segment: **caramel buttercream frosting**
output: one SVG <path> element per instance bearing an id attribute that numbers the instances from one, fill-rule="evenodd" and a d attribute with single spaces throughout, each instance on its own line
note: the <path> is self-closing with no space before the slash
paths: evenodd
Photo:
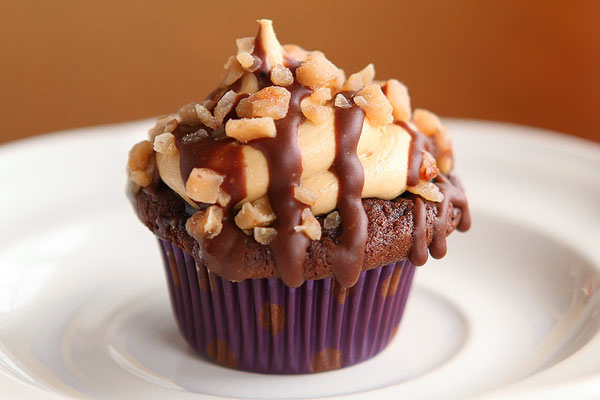
<path id="1" fill-rule="evenodd" d="M 446 129 L 436 115 L 423 109 L 412 110 L 407 88 L 397 80 L 377 81 L 372 63 L 348 77 L 319 51 L 307 51 L 295 45 L 280 45 L 270 20 L 259 20 L 258 36 L 236 40 L 237 54 L 227 60 L 221 84 L 204 101 L 186 104 L 175 114 L 161 117 L 149 132 L 149 139 L 133 146 L 128 165 L 131 192 L 135 193 L 163 183 L 187 203 L 190 214 L 185 224 L 187 233 L 198 242 L 196 259 L 217 274 L 234 281 L 249 278 L 243 267 L 247 240 L 251 238 L 262 246 L 266 246 L 280 277 L 288 286 L 297 287 L 304 281 L 308 249 L 312 241 L 320 241 L 324 229 L 339 228 L 339 235 L 329 249 L 326 261 L 331 272 L 343 287 L 353 286 L 363 268 L 369 221 L 361 200 L 371 198 L 391 201 L 407 194 L 414 197 L 412 245 L 408 256 L 415 265 L 426 262 L 428 249 L 436 259 L 445 255 L 449 208 L 460 210 L 459 231 L 468 229 L 470 221 L 466 199 L 455 179 L 449 179 L 453 165 L 451 142 Z M 426 203 L 434 203 L 437 211 L 432 230 L 427 236 Z"/>

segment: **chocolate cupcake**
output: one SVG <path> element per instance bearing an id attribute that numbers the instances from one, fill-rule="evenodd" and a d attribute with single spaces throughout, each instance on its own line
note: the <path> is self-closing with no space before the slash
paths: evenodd
<path id="1" fill-rule="evenodd" d="M 156 235 L 162 253 L 174 313 L 181 333 L 199 354 L 228 367 L 263 373 L 309 373 L 341 368 L 366 360 L 384 349 L 399 326 L 416 265 L 425 264 L 429 254 L 438 259 L 446 254 L 446 236 L 456 228 L 465 232 L 471 225 L 467 202 L 457 178 L 452 175 L 453 159 L 450 138 L 437 116 L 420 108 L 412 111 L 407 90 L 398 80 L 376 81 L 373 64 L 348 77 L 320 52 L 310 52 L 294 45 L 280 46 L 269 20 L 260 20 L 257 37 L 237 39 L 237 54 L 228 59 L 221 84 L 203 101 L 186 104 L 175 114 L 161 117 L 149 132 L 149 140 L 136 144 L 130 152 L 128 193 L 139 219 Z"/>

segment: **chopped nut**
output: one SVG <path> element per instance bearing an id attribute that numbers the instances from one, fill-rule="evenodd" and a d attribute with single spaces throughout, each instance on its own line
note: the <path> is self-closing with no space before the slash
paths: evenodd
<path id="1" fill-rule="evenodd" d="M 275 85 L 284 86 L 289 86 L 294 82 L 294 78 L 292 72 L 281 64 L 277 64 L 271 71 L 271 80 Z"/>
<path id="2" fill-rule="evenodd" d="M 331 88 L 326 88 L 325 87 L 321 88 L 315 89 L 311 95 L 306 98 L 311 99 L 314 103 L 318 104 L 322 104 L 321 105 L 328 101 L 332 99 L 332 92 Z"/>
<path id="3" fill-rule="evenodd" d="M 313 206 L 315 203 L 317 199 L 317 195 L 311 191 L 301 186 L 295 186 L 294 189 L 294 195 L 295 199 L 306 205 Z"/>
<path id="4" fill-rule="evenodd" d="M 186 193 L 191 199 L 195 201 L 209 204 L 213 204 L 217 202 L 220 186 L 224 179 L 224 177 L 212 169 L 204 168 L 194 168 L 191 172 L 186 183 Z"/>
<path id="5" fill-rule="evenodd" d="M 166 115 L 157 119 L 155 126 L 148 131 L 149 138 L 152 143 L 154 139 L 157 135 L 163 133 L 168 132 L 172 133 L 177 127 L 178 124 L 177 119 L 170 115 Z"/>
<path id="6" fill-rule="evenodd" d="M 439 168 L 442 173 L 446 174 L 452 170 L 453 166 L 453 160 L 452 153 L 451 151 L 448 153 L 443 154 L 440 156 L 438 156 L 438 161 L 437 161 Z"/>
<path id="7" fill-rule="evenodd" d="M 252 118 L 253 114 L 253 111 L 252 102 L 249 97 L 245 98 L 244 98 L 239 101 L 236 107 L 236 115 L 240 118 Z"/>
<path id="8" fill-rule="evenodd" d="M 390 103 L 383 93 L 380 86 L 376 84 L 372 84 L 367 86 L 357 93 L 357 94 L 354 98 L 354 102 L 362 109 L 364 110 L 371 123 L 375 126 L 384 126 L 393 122 L 393 118 L 392 113 L 393 109 Z"/>
<path id="9" fill-rule="evenodd" d="M 195 107 L 198 117 L 202 124 L 211 129 L 216 129 L 219 124 L 215 118 L 211 113 L 205 106 L 197 103 Z"/>
<path id="10" fill-rule="evenodd" d="M 309 239 L 314 240 L 320 240 L 322 232 L 321 231 L 321 227 L 317 219 L 313 215 L 310 209 L 306 207 L 301 214 L 302 224 L 294 227 L 294 231 L 304 233 Z"/>
<path id="11" fill-rule="evenodd" d="M 332 114 L 333 110 L 331 107 L 323 105 L 332 98 L 332 93 L 330 88 L 317 88 L 312 94 L 301 101 L 301 109 L 305 117 L 315 124 L 319 124 L 323 122 Z"/>
<path id="12" fill-rule="evenodd" d="M 335 96 L 334 105 L 337 107 L 344 108 L 348 108 L 352 107 L 351 103 L 348 100 L 343 94 L 337 94 L 336 98 Z"/>
<path id="13" fill-rule="evenodd" d="M 181 107 L 178 111 L 176 115 L 177 122 L 183 124 L 192 126 L 196 125 L 200 122 L 195 107 L 197 103 L 193 102 L 185 105 Z"/>
<path id="14" fill-rule="evenodd" d="M 411 109 L 410 98 L 406 86 L 395 79 L 389 79 L 382 88 L 385 94 L 392 105 L 393 109 L 394 120 L 408 122 L 411 118 Z"/>
<path id="15" fill-rule="evenodd" d="M 277 232 L 274 228 L 256 227 L 255 227 L 253 231 L 255 240 L 259 243 L 264 245 L 268 245 L 274 238 L 277 234 Z"/>
<path id="16" fill-rule="evenodd" d="M 246 93 L 250 94 L 258 91 L 258 81 L 254 73 L 246 73 L 242 78 L 240 90 L 240 93 Z"/>
<path id="17" fill-rule="evenodd" d="M 187 134 L 181 140 L 185 143 L 190 143 L 198 141 L 202 139 L 203 138 L 208 137 L 208 135 L 207 131 L 203 129 L 199 129 L 198 131 Z"/>
<path id="18" fill-rule="evenodd" d="M 223 211 L 221 207 L 215 206 L 211 206 L 205 210 L 196 212 L 186 221 L 186 230 L 193 238 L 199 241 L 205 238 L 211 239 L 217 236 L 221 232 L 222 228 Z"/>
<path id="19" fill-rule="evenodd" d="M 338 69 L 336 75 L 336 77 L 332 85 L 332 88 L 337 92 L 339 92 L 343 86 L 343 85 L 346 80 L 346 78 L 345 73 L 343 69 Z"/>
<path id="20" fill-rule="evenodd" d="M 442 173 L 447 173 L 452 169 L 453 163 L 451 140 L 446 128 L 442 124 L 438 116 L 428 110 L 420 109 L 415 109 L 413 115 L 413 120 L 420 131 L 429 136 L 433 136 L 436 148 L 435 154 L 438 167 Z"/>
<path id="21" fill-rule="evenodd" d="M 226 135 L 235 139 L 243 143 L 247 143 L 249 141 L 262 138 L 271 137 L 271 138 L 275 137 L 277 133 L 275 124 L 273 118 L 267 117 L 261 118 L 244 118 L 235 120 L 231 118 L 226 124 L 225 129 Z"/>
<path id="22" fill-rule="evenodd" d="M 251 53 L 243 52 L 245 53 L 238 53 L 236 56 L 237 61 L 239 62 L 242 67 L 243 68 L 247 70 L 251 68 L 254 64 L 254 58 Z"/>
<path id="23" fill-rule="evenodd" d="M 222 79 L 220 86 L 228 86 L 232 84 L 242 77 L 245 72 L 242 66 L 238 61 L 235 56 L 230 56 L 224 67 L 226 70 L 224 77 Z"/>
<path id="24" fill-rule="evenodd" d="M 240 229 L 251 229 L 255 227 L 262 227 L 270 225 L 276 218 L 269 204 L 262 201 L 258 203 L 258 200 L 252 203 L 248 202 L 243 204 L 240 210 L 233 220 Z"/>
<path id="25" fill-rule="evenodd" d="M 418 108 L 414 110 L 413 117 L 413 122 L 417 125 L 418 129 L 426 135 L 431 136 L 435 135 L 438 132 L 444 128 L 438 116 L 431 112 L 424 109 Z"/>
<path id="26" fill-rule="evenodd" d="M 438 167 L 437 167 L 435 158 L 431 154 L 425 150 L 422 151 L 423 156 L 422 163 L 420 169 L 420 179 L 424 181 L 429 181 L 437 176 L 439 173 Z"/>
<path id="27" fill-rule="evenodd" d="M 153 150 L 152 146 L 149 141 L 143 141 L 134 145 L 130 151 L 129 154 L 128 166 L 131 171 L 140 171 L 146 169 L 151 155 Z"/>
<path id="28" fill-rule="evenodd" d="M 177 153 L 177 149 L 175 145 L 175 136 L 171 133 L 166 132 L 156 136 L 154 140 L 153 147 L 156 152 L 167 155 L 173 155 Z"/>
<path id="29" fill-rule="evenodd" d="M 265 53 L 265 57 L 269 67 L 271 69 L 278 64 L 283 64 L 283 49 L 274 32 L 271 20 L 266 19 L 262 19 L 257 21 L 259 24 L 259 30 L 258 35 Z"/>
<path id="30" fill-rule="evenodd" d="M 318 124 L 322 123 L 332 114 L 333 110 L 331 107 L 320 105 L 314 103 L 308 98 L 302 100 L 301 105 L 301 109 L 304 116 L 314 124 Z"/>
<path id="31" fill-rule="evenodd" d="M 287 89 L 276 86 L 268 86 L 240 101 L 236 110 L 237 115 L 244 118 L 255 117 L 269 117 L 275 120 L 283 118 L 287 115 L 291 94 Z"/>
<path id="32" fill-rule="evenodd" d="M 217 203 L 220 205 L 224 207 L 228 205 L 231 200 L 231 196 L 225 191 L 221 188 L 220 188 L 218 192 L 217 199 Z"/>
<path id="33" fill-rule="evenodd" d="M 241 38 L 236 40 L 237 52 L 236 58 L 242 67 L 247 70 L 251 68 L 254 64 L 254 57 L 251 55 L 254 50 L 254 37 L 247 37 L 245 38 Z"/>
<path id="34" fill-rule="evenodd" d="M 140 186 L 145 187 L 151 184 L 153 178 L 152 174 L 153 160 L 154 155 L 152 145 L 149 141 L 143 141 L 133 146 L 129 153 L 128 167 L 130 172 L 129 176 L 130 180 Z"/>
<path id="35" fill-rule="evenodd" d="M 342 88 L 343 91 L 358 91 L 362 89 L 366 86 L 372 84 L 375 76 L 375 70 L 373 64 L 368 64 L 364 69 L 358 72 L 351 75 L 345 83 Z"/>
<path id="36" fill-rule="evenodd" d="M 294 60 L 301 62 L 305 61 L 308 56 L 309 53 L 304 49 L 299 46 L 292 44 L 285 44 L 287 45 L 283 45 L 284 52 L 291 58 Z"/>
<path id="37" fill-rule="evenodd" d="M 296 78 L 300 84 L 313 88 L 325 86 L 331 86 L 335 83 L 336 79 L 339 75 L 338 69 L 335 65 L 325 58 L 323 54 L 319 52 L 311 52 L 307 58 L 296 70 Z"/>
<path id="38" fill-rule="evenodd" d="M 334 212 L 329 213 L 325 219 L 324 222 L 323 227 L 326 229 L 333 229 L 338 227 L 341 223 L 341 217 L 338 211 L 332 211 Z"/>
<path id="39" fill-rule="evenodd" d="M 427 200 L 435 202 L 441 202 L 444 198 L 443 194 L 439 190 L 438 186 L 431 182 L 420 180 L 416 186 L 408 186 L 407 189 L 410 192 L 418 195 L 422 197 Z"/>
<path id="40" fill-rule="evenodd" d="M 237 95 L 232 89 L 223 95 L 215 107 L 214 112 L 214 116 L 216 120 L 219 124 L 223 123 L 226 116 L 232 109 L 236 99 Z"/>

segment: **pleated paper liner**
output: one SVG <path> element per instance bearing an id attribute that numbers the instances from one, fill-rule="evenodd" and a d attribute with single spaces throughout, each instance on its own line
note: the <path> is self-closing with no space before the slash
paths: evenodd
<path id="1" fill-rule="evenodd" d="M 248 371 L 273 374 L 292 374 L 320 372 L 349 366 L 373 357 L 386 347 L 395 333 L 400 322 L 409 292 L 415 268 L 408 260 L 362 272 L 356 285 L 349 289 L 340 288 L 332 278 L 307 281 L 299 288 L 288 288 L 279 278 L 249 279 L 238 283 L 225 280 L 203 268 L 197 268 L 193 257 L 167 241 L 159 240 L 164 262 L 172 305 L 179 329 L 190 346 L 202 356 L 227 367 Z"/>

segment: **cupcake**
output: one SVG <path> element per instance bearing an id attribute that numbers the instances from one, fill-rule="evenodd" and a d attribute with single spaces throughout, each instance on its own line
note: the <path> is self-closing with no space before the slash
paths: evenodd
<path id="1" fill-rule="evenodd" d="M 187 343 L 202 356 L 227 367 L 256 372 L 280 374 L 312 373 L 350 366 L 375 356 L 387 346 L 399 326 L 416 266 L 424 265 L 430 253 L 436 259 L 446 254 L 446 236 L 455 229 L 466 231 L 470 224 L 468 205 L 460 184 L 452 173 L 453 159 L 450 137 L 437 116 L 423 109 L 412 110 L 406 87 L 397 80 L 377 81 L 372 63 L 348 77 L 321 53 L 279 43 L 270 20 L 260 20 L 257 36 L 237 39 L 237 54 L 228 58 L 221 83 L 205 100 L 186 104 L 175 113 L 159 118 L 149 133 L 149 139 L 133 146 L 128 163 L 128 195 L 140 220 L 155 234 L 162 254 L 175 320 Z"/>

